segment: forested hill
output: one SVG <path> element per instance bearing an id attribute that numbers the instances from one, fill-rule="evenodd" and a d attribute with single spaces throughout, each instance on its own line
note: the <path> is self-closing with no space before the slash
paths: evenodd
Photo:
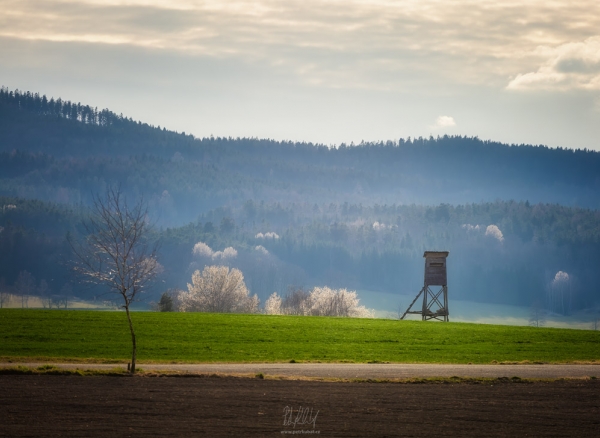
<path id="1" fill-rule="evenodd" d="M 500 199 L 556 203 L 597 209 L 600 205 L 600 153 L 586 150 L 552 149 L 543 146 L 509 145 L 458 136 L 450 137 L 407 139 L 331 147 L 306 143 L 280 142 L 247 138 L 197 138 L 140 123 L 109 111 L 26 92 L 10 91 L 3 87 L 0 93 L 0 195 L 25 197 L 65 203 L 86 203 L 90 195 L 107 184 L 120 183 L 130 194 L 144 194 L 164 225 L 183 224 L 216 207 L 241 205 L 248 199 L 268 202 L 382 204 L 459 204 Z"/>

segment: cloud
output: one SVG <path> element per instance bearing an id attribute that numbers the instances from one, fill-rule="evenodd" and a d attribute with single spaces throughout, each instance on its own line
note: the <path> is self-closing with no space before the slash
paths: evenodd
<path id="1" fill-rule="evenodd" d="M 440 84 L 496 84 L 503 88 L 507 77 L 536 65 L 539 57 L 530 55 L 540 46 L 559 45 L 591 37 L 600 27 L 600 3 L 595 0 L 583 0 L 579 2 L 533 0 L 525 4 L 511 0 L 499 3 L 494 0 L 444 2 L 439 0 L 400 2 L 361 0 L 336 1 L 316 0 L 207 0 L 45 0 L 0 0 L 0 36 L 29 41 L 80 42 L 105 45 L 124 45 L 219 59 L 236 58 L 251 63 L 263 63 L 275 70 L 311 86 L 322 87 L 412 91 L 415 83 L 434 85 L 433 77 L 446 79 Z M 531 81 L 533 72 L 515 78 L 513 87 Z"/>
<path id="2" fill-rule="evenodd" d="M 431 126 L 429 126 L 433 129 L 439 129 L 450 128 L 456 126 L 456 123 L 453 117 L 449 116 L 439 116 L 436 120 L 435 124 Z"/>
<path id="3" fill-rule="evenodd" d="M 530 90 L 534 89 L 567 90 L 575 89 L 592 90 L 600 91 L 600 36 L 594 36 L 583 41 L 566 43 L 553 48 L 541 47 L 537 49 L 537 53 L 542 55 L 546 58 L 536 71 L 518 75 L 510 81 L 506 88 L 512 90 Z"/>

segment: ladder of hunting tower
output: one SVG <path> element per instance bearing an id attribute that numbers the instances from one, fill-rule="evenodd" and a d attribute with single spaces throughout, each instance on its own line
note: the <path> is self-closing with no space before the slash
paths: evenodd
<path id="1" fill-rule="evenodd" d="M 404 319 L 407 314 L 418 314 L 422 315 L 422 320 L 429 320 L 433 319 L 447 322 L 449 319 L 447 289 L 447 281 L 446 260 L 449 252 L 445 251 L 427 251 L 424 253 L 425 263 L 424 286 L 420 291 L 404 313 L 400 319 Z M 421 295 L 423 293 L 423 302 L 421 311 L 411 311 L 413 306 Z M 441 288 L 436 292 L 432 291 L 430 286 L 440 286 Z M 442 298 L 443 302 L 439 299 L 441 294 Z"/>

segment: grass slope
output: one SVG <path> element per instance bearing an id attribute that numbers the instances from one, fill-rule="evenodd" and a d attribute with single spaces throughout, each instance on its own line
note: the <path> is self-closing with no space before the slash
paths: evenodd
<path id="1" fill-rule="evenodd" d="M 169 362 L 280 362 L 288 361 L 359 362 L 482 363 L 509 361 L 569 362 L 600 360 L 600 332 L 578 330 L 450 323 L 311 317 L 187 313 L 159 313 L 137 312 L 132 315 L 138 340 L 138 359 L 142 361 Z M 2 309 L 0 313 L 0 356 L 6 360 L 14 358 L 97 360 L 127 360 L 130 356 L 131 343 L 125 315 L 120 312 Z"/>

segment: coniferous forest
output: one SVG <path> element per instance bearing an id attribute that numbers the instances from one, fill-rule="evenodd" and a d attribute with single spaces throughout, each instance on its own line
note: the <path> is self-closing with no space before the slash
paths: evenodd
<path id="1" fill-rule="evenodd" d="M 119 186 L 127 197 L 146 200 L 154 227 L 152 238 L 160 242 L 159 261 L 165 269 L 146 300 L 155 300 L 168 288 L 185 288 L 193 271 L 215 259 L 242 270 L 250 291 L 264 301 L 272 292 L 318 285 L 402 294 L 416 293 L 422 284 L 423 250 L 449 250 L 449 281 L 454 299 L 527 306 L 540 301 L 556 313 L 568 314 L 600 304 L 600 275 L 600 153 L 587 150 L 553 149 L 540 145 L 509 145 L 461 136 L 395 139 L 376 143 L 326 145 L 247 138 L 199 138 L 138 122 L 108 110 L 32 93 L 0 89 L 0 287 L 12 287 L 25 270 L 34 280 L 33 294 L 44 280 L 47 293 L 58 295 L 68 292 L 85 299 L 102 292 L 74 284 L 69 268 L 68 235 L 85 233 L 81 226 L 94 196 L 110 186 Z M 208 245 L 213 253 L 193 254 L 193 248 L 199 241 Z M 222 251 L 232 246 L 236 253 Z M 553 299 L 559 292 L 564 299 Z"/>

